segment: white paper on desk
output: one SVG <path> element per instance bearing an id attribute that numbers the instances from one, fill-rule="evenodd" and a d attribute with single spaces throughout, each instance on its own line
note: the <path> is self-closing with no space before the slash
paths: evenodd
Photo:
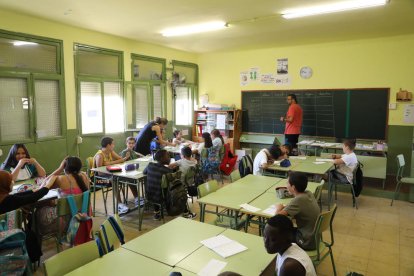
<path id="1" fill-rule="evenodd" d="M 267 214 L 273 216 L 276 214 L 276 206 L 273 205 L 271 206 L 266 209 L 262 211 L 262 213 Z"/>
<path id="2" fill-rule="evenodd" d="M 203 267 L 197 275 L 204 276 L 214 276 L 219 274 L 227 264 L 228 263 L 224 262 L 215 259 L 211 259 L 207 264 L 207 265 Z"/>
<path id="3" fill-rule="evenodd" d="M 208 239 L 201 241 L 202 244 L 211 249 L 215 248 L 216 247 L 220 246 L 227 243 L 232 242 L 232 240 L 223 235 L 219 235 Z"/>
<path id="4" fill-rule="evenodd" d="M 317 165 L 324 164 L 327 162 L 312 162 Z"/>
<path id="5" fill-rule="evenodd" d="M 251 212 L 256 212 L 262 209 L 258 208 L 246 203 L 243 204 L 240 204 L 239 206 L 246 210 L 250 211 Z"/>
<path id="6" fill-rule="evenodd" d="M 333 159 L 328 159 L 320 158 L 316 158 L 316 162 L 332 162 L 335 160 Z"/>
<path id="7" fill-rule="evenodd" d="M 274 161 L 274 163 L 272 164 L 279 166 L 280 166 L 281 161 Z"/>
<path id="8" fill-rule="evenodd" d="M 306 156 L 290 156 L 289 159 L 306 160 L 307 159 Z"/>
<path id="9" fill-rule="evenodd" d="M 241 244 L 236 241 L 232 241 L 232 242 L 222 245 L 213 249 L 216 253 L 220 255 L 221 257 L 226 258 L 228 257 L 244 251 L 248 248 Z"/>
<path id="10" fill-rule="evenodd" d="M 52 198 L 58 198 L 58 191 L 55 189 L 51 189 L 45 196 L 40 199 L 41 200 Z"/>
<path id="11" fill-rule="evenodd" d="M 216 123 L 216 128 L 219 129 L 225 129 L 226 127 L 226 115 L 221 114 L 217 114 Z"/>
<path id="12" fill-rule="evenodd" d="M 149 161 L 153 158 L 150 156 L 145 156 L 147 157 L 142 157 L 135 160 L 142 161 Z"/>

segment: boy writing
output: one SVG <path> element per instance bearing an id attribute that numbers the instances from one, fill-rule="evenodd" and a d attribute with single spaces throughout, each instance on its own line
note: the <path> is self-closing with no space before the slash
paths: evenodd
<path id="1" fill-rule="evenodd" d="M 281 155 L 282 157 L 282 153 L 280 147 L 276 145 L 272 145 L 271 147 L 267 149 L 263 149 L 255 156 L 253 164 L 253 174 L 256 175 L 262 175 L 262 170 L 273 164 L 274 160 L 278 160 Z"/>
<path id="2" fill-rule="evenodd" d="M 348 139 L 343 142 L 343 153 L 345 153 L 341 155 L 337 154 L 333 154 L 332 157 L 334 159 L 334 163 L 336 168 L 335 170 L 330 171 L 330 175 L 333 179 L 337 180 L 342 183 L 352 183 L 353 179 L 353 172 L 356 167 L 358 163 L 357 157 L 353 151 L 355 147 L 355 140 Z"/>

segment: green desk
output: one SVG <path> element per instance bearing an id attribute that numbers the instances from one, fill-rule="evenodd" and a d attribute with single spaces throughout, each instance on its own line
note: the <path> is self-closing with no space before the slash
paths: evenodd
<path id="1" fill-rule="evenodd" d="M 268 189 L 266 192 L 276 194 L 275 189 L 278 187 L 286 187 L 287 185 L 287 179 L 283 179 Z M 312 192 L 313 193 L 315 193 L 316 189 L 322 184 L 319 182 L 308 182 L 307 189 L 305 190 L 308 190 Z"/>
<path id="2" fill-rule="evenodd" d="M 282 178 L 278 178 L 265 176 L 253 175 L 250 174 L 246 176 L 225 187 L 231 186 L 244 188 L 249 189 L 256 189 L 262 191 L 267 189 L 274 185 L 276 183 L 282 180 Z"/>
<path id="3" fill-rule="evenodd" d="M 155 229 L 124 244 L 122 247 L 131 251 L 171 266 L 174 266 L 203 245 L 199 241 L 218 235 L 226 229 L 215 226 L 179 217 Z M 153 272 L 147 275 L 155 275 Z"/>
<path id="4" fill-rule="evenodd" d="M 178 263 L 176 266 L 197 274 L 211 259 L 216 259 L 227 263 L 223 270 L 224 271 L 230 271 L 238 273 L 242 275 L 261 275 L 269 265 L 275 257 L 275 255 L 271 255 L 266 252 L 264 245 L 263 238 L 258 236 L 233 230 L 227 229 L 222 234 L 231 239 L 237 241 L 247 247 L 247 250 L 227 258 L 223 258 L 211 250 L 204 246 L 201 247 L 193 253 Z M 273 272 L 269 275 L 274 275 L 274 267 L 270 267 Z"/>
<path id="5" fill-rule="evenodd" d="M 126 249 L 120 248 L 105 255 L 101 258 L 95 260 L 67 274 L 71 276 L 80 275 L 78 276 L 93 275 L 107 276 L 120 275 L 125 276 L 132 275 L 169 275 L 169 273 L 172 269 L 172 267 L 157 261 L 135 253 Z"/>
<path id="6" fill-rule="evenodd" d="M 333 166 L 333 162 L 325 162 L 322 164 L 315 164 L 317 158 L 318 159 L 322 157 L 317 157 L 313 156 L 311 157 L 307 157 L 307 159 L 300 163 L 291 170 L 315 175 L 323 175 L 329 171 Z"/>

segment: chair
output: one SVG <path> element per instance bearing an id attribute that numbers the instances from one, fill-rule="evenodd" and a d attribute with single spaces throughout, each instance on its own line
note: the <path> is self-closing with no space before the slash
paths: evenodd
<path id="1" fill-rule="evenodd" d="M 148 189 L 147 188 L 147 176 L 144 176 L 139 179 L 140 182 L 141 180 L 141 186 L 142 184 L 145 188 L 144 187 L 145 197 L 145 202 L 144 207 L 143 209 L 147 210 L 149 209 L 149 205 L 155 206 L 159 206 L 160 214 L 163 224 L 165 223 L 164 213 L 165 205 L 162 199 L 161 202 L 161 203 L 154 202 L 148 199 L 149 198 L 147 194 Z M 140 217 L 139 220 L 139 230 L 141 230 L 142 221 L 143 219 L 144 211 L 141 211 Z"/>
<path id="2" fill-rule="evenodd" d="M 198 194 L 198 198 L 201 198 L 209 194 L 218 190 L 219 188 L 218 184 L 216 180 L 211 180 L 207 182 L 198 186 L 197 188 Z M 216 212 L 208 211 L 205 210 L 205 204 L 199 202 L 200 210 L 200 221 L 204 221 L 205 216 L 204 216 L 206 212 L 208 213 L 212 213 L 217 214 L 218 212 L 218 207 L 216 207 Z"/>
<path id="3" fill-rule="evenodd" d="M 337 208 L 336 203 L 330 211 L 323 212 L 319 215 L 317 220 L 315 226 L 313 234 L 315 238 L 316 249 L 312 250 L 306 251 L 315 266 L 319 265 L 329 254 L 331 259 L 334 275 L 336 276 L 336 270 L 333 256 L 332 247 L 334 244 L 334 238 L 332 225 L 333 221 Z M 329 229 L 330 236 L 330 242 L 325 241 L 323 238 L 323 233 Z"/>
<path id="4" fill-rule="evenodd" d="M 87 169 L 87 173 L 88 175 L 91 179 L 91 190 L 93 187 L 93 216 L 95 216 L 96 196 L 96 190 L 101 190 L 102 192 L 103 202 L 104 200 L 105 215 L 107 215 L 108 214 L 107 209 L 107 201 L 108 193 L 112 190 L 112 186 L 103 184 L 98 184 L 97 185 L 96 180 L 100 180 L 99 179 L 108 181 L 108 179 L 109 178 L 100 176 L 92 171 L 91 170 L 94 166 L 93 167 L 94 161 L 94 157 L 89 157 L 86 159 Z"/>
<path id="5" fill-rule="evenodd" d="M 188 197 L 191 198 L 192 203 L 194 202 L 193 199 L 194 196 L 197 196 L 197 187 L 195 181 L 195 177 L 197 173 L 197 171 L 201 170 L 201 167 L 200 169 L 198 164 L 195 166 L 190 166 L 188 170 L 184 176 L 184 183 L 182 183 L 186 186 L 188 194 Z"/>
<path id="6" fill-rule="evenodd" d="M 106 219 L 102 224 L 98 232 L 98 236 L 101 242 L 104 253 L 106 254 L 113 250 L 114 249 L 119 248 L 121 244 L 121 242 L 118 236 L 109 219 Z M 113 217 L 117 224 L 118 224 L 123 236 L 123 232 L 122 223 L 120 219 L 119 215 L 115 214 Z"/>
<path id="7" fill-rule="evenodd" d="M 220 165 L 224 156 L 225 150 L 224 146 L 221 146 L 218 156 L 219 162 L 217 166 L 218 167 L 213 168 L 214 172 L 214 173 L 211 174 L 211 178 L 214 179 L 213 176 L 215 174 L 219 176 L 222 184 L 224 184 L 223 177 L 222 173 L 220 169 Z M 203 148 L 200 155 L 201 155 L 201 159 L 202 161 L 207 159 L 208 157 L 208 149 L 204 148 Z"/>
<path id="8" fill-rule="evenodd" d="M 97 244 L 95 240 L 88 242 L 66 250 L 55 255 L 44 261 L 44 268 L 47 276 L 58 276 L 66 274 L 100 257 L 99 250 Z"/>
<path id="9" fill-rule="evenodd" d="M 323 186 L 325 183 L 324 179 L 323 181 L 322 179 L 320 184 L 316 189 L 314 194 L 316 201 L 317 201 L 320 208 L 320 211 L 322 211 L 322 205 L 321 196 L 323 188 Z"/>
<path id="10" fill-rule="evenodd" d="M 403 177 L 403 173 L 405 165 L 405 160 L 403 155 L 402 154 L 398 154 L 396 158 L 397 160 L 397 164 L 398 168 L 396 176 L 396 188 L 390 205 L 392 206 L 393 205 L 393 201 L 396 199 L 399 194 L 402 182 L 403 183 L 413 185 L 414 185 L 414 178 L 410 177 Z"/>
<path id="11" fill-rule="evenodd" d="M 353 172 L 353 176 L 352 183 L 345 183 L 333 180 L 332 177 L 329 177 L 329 200 L 328 205 L 330 209 L 331 200 L 332 196 L 332 189 L 335 188 L 335 201 L 337 198 L 337 185 L 349 185 L 351 188 L 352 195 L 353 205 L 357 210 L 358 208 L 358 206 L 355 194 L 355 190 L 354 187 L 356 184 L 356 173 L 358 169 L 359 167 L 360 169 L 361 164 L 359 161 L 357 165 L 354 169 Z"/>
<path id="12" fill-rule="evenodd" d="M 230 175 L 230 179 L 231 183 L 232 183 L 240 179 L 241 177 L 239 170 L 234 170 Z"/>

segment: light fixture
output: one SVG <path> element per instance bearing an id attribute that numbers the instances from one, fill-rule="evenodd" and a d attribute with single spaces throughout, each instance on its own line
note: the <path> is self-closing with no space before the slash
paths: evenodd
<path id="1" fill-rule="evenodd" d="M 14 44 L 12 45 L 17 46 L 32 45 L 38 45 L 38 43 L 31 42 L 25 41 L 16 41 L 12 43 Z"/>
<path id="2" fill-rule="evenodd" d="M 288 19 L 303 17 L 321 14 L 332 13 L 350 10 L 366 8 L 371 7 L 381 6 L 387 4 L 390 0 L 352 0 L 348 1 L 344 1 L 322 5 L 312 6 L 310 7 L 287 10 L 281 12 L 283 18 Z"/>
<path id="3" fill-rule="evenodd" d="M 227 27 L 226 23 L 222 21 L 212 21 L 214 22 L 210 22 L 192 25 L 166 29 L 161 32 L 163 36 L 167 37 L 178 36 L 182 36 L 197 33 L 206 32 L 223 29 Z"/>

